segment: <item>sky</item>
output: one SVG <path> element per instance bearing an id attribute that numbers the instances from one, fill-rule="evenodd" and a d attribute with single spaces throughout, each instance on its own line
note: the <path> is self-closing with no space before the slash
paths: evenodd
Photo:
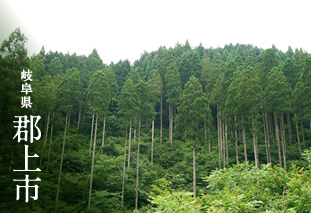
<path id="1" fill-rule="evenodd" d="M 105 64 L 127 59 L 132 63 L 139 58 L 144 51 L 150 52 L 157 50 L 160 46 L 173 47 L 178 43 L 185 44 L 187 39 L 193 48 L 201 43 L 205 48 L 214 47 L 222 47 L 226 44 L 249 44 L 265 49 L 270 48 L 273 44 L 279 49 L 286 52 L 289 46 L 311 52 L 310 7 L 310 1 L 279 1 L 273 0 L 249 1 L 233 0 L 203 1 L 179 1 L 167 0 L 147 1 L 127 0 L 101 1 L 89 0 L 85 1 L 55 0 L 51 1 L 47 0 L 0 0 L 0 43 L 9 36 L 18 26 L 28 39 L 26 46 L 29 55 L 38 54 L 43 45 L 46 52 L 53 51 L 88 56 L 95 47 Z"/>

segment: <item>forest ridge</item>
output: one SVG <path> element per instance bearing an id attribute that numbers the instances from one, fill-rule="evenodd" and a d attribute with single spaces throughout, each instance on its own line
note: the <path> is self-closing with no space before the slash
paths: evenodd
<path id="1" fill-rule="evenodd" d="M 151 52 L 144 52 L 132 65 L 127 59 L 104 65 L 95 48 L 89 56 L 49 51 L 47 54 L 43 46 L 39 53 L 28 58 L 25 44 L 28 38 L 17 28 L 2 44 L 0 49 L 1 115 L 1 190 L 4 194 L 0 207 L 8 212 L 28 211 L 41 212 L 252 212 L 311 212 L 310 162 L 311 158 L 311 55 L 305 51 L 290 48 L 284 53 L 273 46 L 266 50 L 250 45 L 230 44 L 220 48 L 191 47 L 187 40 L 184 45 L 177 43 L 174 48 L 161 47 Z M 32 173 L 33 178 L 40 176 L 39 200 L 16 201 L 16 186 L 12 179 L 24 177 L 23 172 L 15 173 L 12 169 L 23 168 L 25 159 L 23 142 L 18 143 L 12 139 L 16 132 L 13 122 L 16 115 L 40 115 L 41 139 L 29 145 L 29 152 L 38 154 L 39 158 L 31 159 L 28 164 L 33 168 L 40 168 L 41 172 Z M 23 69 L 32 71 L 32 108 L 21 108 L 21 73 Z"/>

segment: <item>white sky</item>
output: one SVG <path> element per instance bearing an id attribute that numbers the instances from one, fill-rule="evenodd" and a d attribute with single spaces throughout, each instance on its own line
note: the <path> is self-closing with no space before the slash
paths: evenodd
<path id="1" fill-rule="evenodd" d="M 79 55 L 83 54 L 88 56 L 95 47 L 104 63 L 117 62 L 121 59 L 128 59 L 132 64 L 145 50 L 149 52 L 156 50 L 162 45 L 167 47 L 174 47 L 177 42 L 184 44 L 187 38 L 192 47 L 198 46 L 200 42 L 207 48 L 221 46 L 231 43 L 250 44 L 266 49 L 275 44 L 278 49 L 286 51 L 289 45 L 294 49 L 299 47 L 311 53 L 311 14 L 310 10 L 311 4 L 307 1 L 267 1 L 263 0 L 259 1 L 198 1 L 194 0 L 188 1 L 128 1 L 97 1 L 91 0 L 83 1 L 55 0 L 51 1 L 33 0 L 0 0 L 0 43 L 6 38 L 18 27 L 28 38 L 27 47 L 29 54 L 38 53 L 44 44 L 46 52 L 52 50 L 71 54 L 75 52 Z"/>

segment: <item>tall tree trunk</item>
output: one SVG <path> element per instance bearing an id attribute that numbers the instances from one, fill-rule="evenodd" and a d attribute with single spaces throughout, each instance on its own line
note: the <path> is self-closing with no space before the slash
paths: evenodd
<path id="1" fill-rule="evenodd" d="M 55 212 L 57 212 L 58 204 L 59 192 L 61 179 L 62 169 L 63 162 L 64 152 L 65 145 L 66 135 L 67 128 L 68 122 L 67 124 L 68 120 L 68 113 L 66 113 L 66 118 L 65 127 L 63 139 L 62 151 L 61 158 L 60 166 L 59 175 L 57 189 L 56 197 Z"/>
<path id="2" fill-rule="evenodd" d="M 102 142 L 101 155 L 103 154 L 104 141 L 105 135 L 105 129 L 106 117 L 104 117 L 103 130 Z"/>
<path id="3" fill-rule="evenodd" d="M 171 106 L 173 105 L 169 104 L 169 139 L 171 143 L 171 147 L 172 145 L 172 111 Z"/>
<path id="4" fill-rule="evenodd" d="M 135 125 L 134 132 L 134 137 L 133 135 L 134 139 L 133 137 L 134 143 L 135 146 L 136 138 L 136 127 Z"/>
<path id="5" fill-rule="evenodd" d="M 297 117 L 295 113 L 296 126 L 297 136 L 298 144 L 300 159 L 301 157 L 301 147 L 300 142 L 299 131 Z"/>
<path id="6" fill-rule="evenodd" d="M 130 153 L 131 149 L 130 151 L 131 145 L 131 132 L 132 120 L 130 120 L 130 124 L 129 135 L 129 140 L 128 155 L 128 169 L 130 166 Z"/>
<path id="7" fill-rule="evenodd" d="M 160 142 L 162 145 L 162 108 L 163 102 L 162 104 L 163 100 L 163 92 L 161 92 L 161 97 L 160 112 Z"/>
<path id="8" fill-rule="evenodd" d="M 226 148 L 225 133 L 225 126 L 223 122 L 222 125 L 222 129 L 221 127 L 222 135 L 223 150 L 223 158 L 224 168 L 226 168 L 226 164 L 225 166 L 226 160 Z"/>
<path id="9" fill-rule="evenodd" d="M 141 115 L 140 113 L 139 120 L 138 135 L 138 141 L 137 156 L 137 168 L 136 183 L 136 193 L 135 206 L 135 210 L 137 210 L 138 204 L 138 194 L 139 178 L 139 163 L 140 147 L 140 136 L 141 120 Z M 154 120 L 152 121 L 153 123 L 153 127 L 154 125 Z"/>
<path id="10" fill-rule="evenodd" d="M 247 158 L 247 154 L 246 139 L 245 132 L 245 128 L 244 124 L 242 124 L 242 138 L 244 146 L 244 150 L 245 162 L 249 161 L 248 160 Z M 242 117 L 242 122 L 243 122 L 243 118 Z"/>
<path id="11" fill-rule="evenodd" d="M 209 135 L 209 152 L 211 152 L 211 129 L 209 127 L 208 131 Z"/>
<path id="12" fill-rule="evenodd" d="M 221 168 L 221 163 L 222 149 L 221 150 L 222 145 L 221 141 L 220 137 L 221 139 L 220 130 L 221 127 L 220 122 L 219 116 L 220 118 L 219 113 L 219 112 L 217 109 L 217 113 L 219 117 L 217 119 L 217 123 L 218 139 L 218 143 L 219 159 L 219 171 Z"/>
<path id="13" fill-rule="evenodd" d="M 289 143 L 291 147 L 292 135 L 291 122 L 290 115 L 291 114 L 287 113 L 287 121 L 288 125 L 289 139 Z"/>
<path id="14" fill-rule="evenodd" d="M 225 124 L 225 134 L 226 148 L 226 157 L 227 167 L 229 167 L 228 152 L 228 144 L 227 129 L 227 124 Z"/>
<path id="15" fill-rule="evenodd" d="M 84 121 L 86 109 L 85 110 L 86 107 L 84 105 L 83 110 L 83 114 L 82 123 L 83 125 Z"/>
<path id="16" fill-rule="evenodd" d="M 48 156 L 47 163 L 46 176 L 48 174 L 49 162 L 50 158 L 51 146 L 52 140 L 53 128 L 53 124 L 51 127 L 50 141 L 49 146 Z"/>
<path id="17" fill-rule="evenodd" d="M 269 162 L 268 148 L 267 141 L 267 137 L 268 139 L 267 135 L 267 131 L 265 119 L 263 121 L 264 132 L 265 142 L 266 153 L 267 165 Z"/>
<path id="18" fill-rule="evenodd" d="M 267 141 L 268 153 L 267 151 L 268 159 L 268 163 L 272 164 L 271 163 L 271 154 L 270 143 L 270 139 L 269 128 L 268 119 L 267 112 L 265 112 L 266 129 L 267 133 Z"/>
<path id="19" fill-rule="evenodd" d="M 303 123 L 301 120 L 300 124 L 301 122 L 301 128 L 303 143 L 304 149 L 306 149 L 305 139 L 304 136 Z"/>
<path id="20" fill-rule="evenodd" d="M 207 139 L 207 134 L 206 125 L 206 121 L 204 121 L 204 147 L 206 145 Z"/>
<path id="21" fill-rule="evenodd" d="M 174 116 L 173 120 L 174 124 L 173 127 L 174 125 L 174 129 L 175 131 L 176 123 L 176 116 L 177 106 L 175 106 L 174 109 Z M 310 129 L 311 127 L 311 121 L 310 123 Z"/>
<path id="22" fill-rule="evenodd" d="M 91 151 L 92 141 L 93 132 L 94 120 L 94 114 L 93 112 L 92 122 L 91 133 L 90 144 L 89 157 L 90 155 L 90 154 L 92 150 Z"/>
<path id="23" fill-rule="evenodd" d="M 151 154 L 151 164 L 153 164 L 153 154 L 154 140 L 154 119 L 152 122 L 152 139 Z"/>
<path id="24" fill-rule="evenodd" d="M 256 138 L 257 136 L 254 130 L 253 133 L 253 141 L 254 151 L 255 165 L 258 169 L 259 167 L 258 155 L 257 148 L 257 142 Z M 254 120 L 252 123 L 253 129 L 254 127 Z M 254 119 L 252 114 L 252 120 Z"/>
<path id="25" fill-rule="evenodd" d="M 78 121 L 77 128 L 77 135 L 78 133 L 80 124 L 81 116 L 81 109 L 79 109 Z"/>
<path id="26" fill-rule="evenodd" d="M 123 172 L 122 183 L 122 188 L 121 201 L 121 205 L 123 208 L 124 202 L 124 193 L 125 179 L 125 175 L 126 159 L 126 154 L 127 138 L 127 128 L 125 128 L 126 133 L 125 136 L 124 154 Z"/>
<path id="27" fill-rule="evenodd" d="M 95 129 L 94 136 L 93 149 L 92 162 L 91 171 L 90 184 L 89 191 L 88 208 L 88 212 L 90 212 L 91 200 L 92 184 L 93 178 L 94 162 L 95 157 L 96 141 L 97 126 L 98 122 L 98 111 L 96 114 L 96 120 Z"/>
<path id="28" fill-rule="evenodd" d="M 263 121 L 264 129 L 265 143 L 266 151 L 267 165 L 269 162 L 269 156 L 268 147 L 268 143 L 269 133 L 268 128 L 266 124 L 267 124 L 266 116 L 266 112 L 264 112 L 264 119 Z"/>
<path id="29" fill-rule="evenodd" d="M 284 121 L 283 112 L 281 115 L 281 133 L 282 143 L 283 159 L 284 168 L 286 169 L 286 145 L 285 134 L 284 125 Z"/>
<path id="30" fill-rule="evenodd" d="M 274 115 L 275 127 L 276 141 L 278 149 L 279 162 L 280 166 L 281 167 L 282 167 L 282 163 L 281 152 L 280 147 L 279 134 L 279 130 L 277 118 L 276 111 L 274 111 Z"/>
<path id="31" fill-rule="evenodd" d="M 194 198 L 196 198 L 196 166 L 195 151 L 195 143 L 193 143 L 193 188 Z"/>
<path id="32" fill-rule="evenodd" d="M 273 129 L 272 120 L 272 116 L 269 116 L 268 114 L 269 120 L 268 118 L 269 131 L 271 140 L 272 138 L 272 143 L 275 148 L 275 139 L 274 141 L 275 138 L 273 134 Z"/>
<path id="33" fill-rule="evenodd" d="M 69 114 L 68 127 L 69 129 L 70 125 L 71 111 L 73 109 L 70 109 Z"/>
<path id="34" fill-rule="evenodd" d="M 209 152 L 211 152 L 211 133 L 210 124 L 209 127 L 208 131 L 209 137 Z M 210 109 L 210 105 L 208 102 L 208 109 Z"/>
<path id="35" fill-rule="evenodd" d="M 234 119 L 235 123 L 235 138 L 236 152 L 236 163 L 239 164 L 238 149 L 237 133 L 236 116 L 235 115 Z"/>
<path id="36" fill-rule="evenodd" d="M 49 126 L 50 112 L 49 112 L 47 121 L 46 130 L 45 134 L 44 141 L 43 145 L 41 149 L 41 153 L 39 167 L 40 169 L 42 164 L 43 152 L 44 152 L 47 140 Z M 40 175 L 40 172 L 39 173 Z"/>
<path id="37" fill-rule="evenodd" d="M 173 140 L 174 124 L 173 126 L 174 118 L 174 107 L 172 106 L 171 108 L 172 112 L 171 125 L 171 140 Z"/>
<path id="38" fill-rule="evenodd" d="M 49 127 L 50 113 L 49 111 L 48 117 L 46 129 L 46 133 L 44 141 L 44 150 L 46 145 L 48 132 Z M 41 167 L 41 164 L 40 165 Z"/>

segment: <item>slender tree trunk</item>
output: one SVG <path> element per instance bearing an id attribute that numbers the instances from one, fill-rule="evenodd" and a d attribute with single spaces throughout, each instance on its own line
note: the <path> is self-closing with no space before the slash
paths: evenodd
<path id="1" fill-rule="evenodd" d="M 103 130 L 102 142 L 101 155 L 103 154 L 104 141 L 105 135 L 105 129 L 106 117 L 104 117 Z"/>
<path id="2" fill-rule="evenodd" d="M 289 139 L 289 143 L 291 147 L 292 135 L 291 122 L 290 115 L 291 114 L 287 113 L 287 119 L 288 127 Z"/>
<path id="3" fill-rule="evenodd" d="M 208 131 L 209 135 L 209 152 L 211 152 L 211 129 L 209 127 Z"/>
<path id="4" fill-rule="evenodd" d="M 275 128 L 276 140 L 276 141 L 278 149 L 279 162 L 280 166 L 281 167 L 282 167 L 282 163 L 281 152 L 280 148 L 279 133 L 279 129 L 277 119 L 276 111 L 274 111 Z"/>
<path id="5" fill-rule="evenodd" d="M 219 158 L 219 171 L 221 168 L 221 163 L 222 149 L 221 150 L 222 145 L 221 141 L 220 128 L 221 128 L 220 121 L 219 116 L 220 118 L 219 113 L 219 112 L 217 109 L 217 113 L 219 117 L 217 118 L 217 122 L 218 138 L 218 142 Z"/>
<path id="6" fill-rule="evenodd" d="M 297 119 L 296 114 L 295 115 L 296 120 L 295 118 L 296 122 L 296 126 L 297 136 L 298 144 L 300 159 L 301 157 L 301 147 L 300 142 L 299 131 Z"/>
<path id="7" fill-rule="evenodd" d="M 160 112 L 160 142 L 162 145 L 162 108 L 163 102 L 162 104 L 163 100 L 163 92 L 161 92 L 161 97 Z"/>
<path id="8" fill-rule="evenodd" d="M 49 125 L 50 113 L 49 111 L 47 122 L 45 136 L 43 145 L 41 149 L 41 153 L 39 167 L 40 169 L 42 164 L 43 152 L 44 152 L 47 140 Z M 40 172 L 39 173 L 40 175 Z"/>
<path id="9" fill-rule="evenodd" d="M 84 121 L 86 109 L 85 110 L 86 107 L 84 105 L 83 110 L 83 114 L 82 123 L 83 125 Z"/>
<path id="10" fill-rule="evenodd" d="M 135 210 L 137 210 L 138 204 L 138 194 L 139 178 L 139 163 L 140 147 L 140 136 L 141 120 L 141 116 L 140 114 L 139 120 L 138 135 L 138 141 L 137 156 L 137 168 L 136 183 L 136 193 L 135 206 Z M 152 121 L 153 123 L 153 127 L 154 125 L 154 120 Z"/>
<path id="11" fill-rule="evenodd" d="M 171 106 L 173 105 L 169 104 L 169 139 L 171 143 L 171 147 L 172 145 L 172 111 Z"/>
<path id="12" fill-rule="evenodd" d="M 284 167 L 286 170 L 286 145 L 285 134 L 284 125 L 284 121 L 283 112 L 281 115 L 281 127 L 282 125 L 281 130 L 282 143 L 283 159 Z"/>
<path id="13" fill-rule="evenodd" d="M 152 139 L 151 154 L 151 164 L 153 164 L 153 154 L 154 140 L 154 119 L 152 122 Z"/>
<path id="14" fill-rule="evenodd" d="M 267 113 L 266 111 L 265 114 L 266 127 L 267 135 L 267 139 L 268 153 L 267 151 L 268 159 L 268 163 L 272 164 L 271 163 L 271 156 L 270 141 L 269 127 Z"/>
<path id="15" fill-rule="evenodd" d="M 134 146 L 136 142 L 136 126 L 134 129 L 134 136 L 133 141 L 134 139 Z"/>
<path id="16" fill-rule="evenodd" d="M 238 149 L 237 133 L 236 116 L 235 115 L 234 119 L 235 123 L 235 138 L 236 152 L 236 163 L 239 164 Z"/>
<path id="17" fill-rule="evenodd" d="M 254 151 L 255 165 L 258 169 L 259 167 L 258 155 L 257 148 L 257 143 L 256 138 L 257 136 L 255 132 L 253 130 L 253 141 Z M 254 126 L 254 122 L 252 122 L 253 128 Z M 252 120 L 254 119 L 252 114 Z"/>
<path id="18" fill-rule="evenodd" d="M 51 131 L 50 140 L 49 147 L 48 156 L 47 163 L 46 176 L 48 174 L 49 162 L 50 158 L 51 146 L 52 140 L 53 128 L 53 124 L 51 127 Z"/>
<path id="19" fill-rule="evenodd" d="M 263 121 L 264 130 L 265 144 L 266 151 L 267 165 L 269 162 L 268 147 L 267 142 L 267 132 L 265 118 Z"/>
<path id="20" fill-rule="evenodd" d="M 229 167 L 228 152 L 228 144 L 227 129 L 227 124 L 225 124 L 225 134 L 226 148 L 226 155 L 227 167 Z"/>
<path id="21" fill-rule="evenodd" d="M 223 151 L 223 158 L 224 168 L 226 168 L 226 164 L 225 166 L 226 160 L 226 148 L 225 144 L 226 146 L 225 137 L 225 133 L 224 135 L 225 130 L 224 126 L 225 126 L 223 122 L 221 126 L 222 138 L 223 149 L 222 147 Z M 220 121 L 222 122 L 222 120 Z"/>
<path id="22" fill-rule="evenodd" d="M 304 149 L 306 149 L 305 139 L 304 136 L 303 123 L 301 120 L 300 124 L 301 122 L 301 127 L 302 137 Z"/>
<path id="23" fill-rule="evenodd" d="M 210 124 L 209 127 L 208 131 L 209 137 L 209 152 L 211 152 L 211 133 Z M 208 102 L 208 109 L 210 109 L 210 105 Z"/>
<path id="24" fill-rule="evenodd" d="M 273 142 L 272 143 L 273 147 L 275 145 L 274 142 L 274 138 L 273 134 L 272 123 L 271 119 L 272 119 L 269 115 L 269 113 L 267 113 L 268 128 L 269 132 L 269 138 L 272 140 L 269 140 Z M 271 144 L 270 142 L 270 146 L 271 148 Z"/>
<path id="25" fill-rule="evenodd" d="M 90 144 L 89 157 L 90 155 L 90 154 L 92 150 L 91 151 L 92 141 L 93 132 L 94 120 L 94 114 L 93 112 L 92 122 L 91 133 Z"/>
<path id="26" fill-rule="evenodd" d="M 171 139 L 173 140 L 174 126 L 174 106 L 171 107 L 172 112 L 171 127 Z"/>
<path id="27" fill-rule="evenodd" d="M 268 146 L 268 137 L 269 137 L 268 133 L 268 129 L 266 125 L 266 117 L 264 117 L 263 123 L 264 127 L 264 131 L 265 141 L 266 152 L 267 164 L 269 163 L 269 159 Z M 264 114 L 265 116 L 265 113 Z"/>
<path id="28" fill-rule="evenodd" d="M 68 113 L 66 113 L 66 118 L 65 127 L 63 139 L 62 151 L 61 158 L 60 166 L 59 175 L 57 189 L 56 197 L 55 212 L 57 212 L 58 204 L 59 192 L 61 179 L 62 169 L 63 162 L 64 152 L 65 145 L 66 135 L 67 128 L 68 122 L 67 124 L 68 120 Z"/>
<path id="29" fill-rule="evenodd" d="M 88 212 L 90 212 L 91 203 L 91 199 L 92 185 L 93 178 L 94 162 L 95 157 L 96 141 L 97 126 L 98 122 L 98 111 L 96 114 L 96 120 L 95 129 L 94 136 L 93 149 L 92 162 L 91 171 L 90 184 L 89 191 L 88 208 Z"/>
<path id="30" fill-rule="evenodd" d="M 44 141 L 44 150 L 46 145 L 48 132 L 49 127 L 50 113 L 49 111 L 48 117 L 46 129 L 46 133 Z M 40 165 L 41 167 L 41 164 Z"/>
<path id="31" fill-rule="evenodd" d="M 130 151 L 131 145 L 131 132 L 132 120 L 130 120 L 130 124 L 129 135 L 129 140 L 128 155 L 128 170 L 130 166 L 130 153 L 131 149 Z"/>
<path id="32" fill-rule="evenodd" d="M 249 161 L 248 160 L 247 157 L 247 153 L 246 140 L 245 131 L 245 127 L 243 123 L 242 127 L 242 137 L 244 146 L 244 150 L 245 162 Z M 243 118 L 242 121 L 243 122 Z"/>
<path id="33" fill-rule="evenodd" d="M 206 125 L 206 121 L 204 121 L 204 147 L 206 144 L 207 140 L 207 136 Z"/>
<path id="34" fill-rule="evenodd" d="M 68 125 L 68 129 L 70 127 L 70 123 L 71 113 L 71 108 L 69 112 Z"/>
<path id="35" fill-rule="evenodd" d="M 78 121 L 77 128 L 77 135 L 78 133 L 80 124 L 81 116 L 81 109 L 79 109 Z"/>
<path id="36" fill-rule="evenodd" d="M 127 138 L 127 128 L 125 128 L 126 133 L 125 138 L 124 154 L 124 158 L 123 169 L 122 186 L 121 202 L 121 206 L 123 207 L 124 203 L 124 193 L 125 179 L 125 175 L 126 159 L 126 154 Z"/>
<path id="37" fill-rule="evenodd" d="M 176 116 L 177 106 L 175 106 L 174 109 L 174 119 L 173 120 L 174 124 L 173 127 L 174 125 L 174 129 L 175 131 L 176 123 Z M 310 130 L 311 128 L 311 121 L 310 123 Z"/>
<path id="38" fill-rule="evenodd" d="M 195 143 L 193 143 L 193 188 L 194 198 L 196 198 L 196 166 L 195 151 Z"/>

